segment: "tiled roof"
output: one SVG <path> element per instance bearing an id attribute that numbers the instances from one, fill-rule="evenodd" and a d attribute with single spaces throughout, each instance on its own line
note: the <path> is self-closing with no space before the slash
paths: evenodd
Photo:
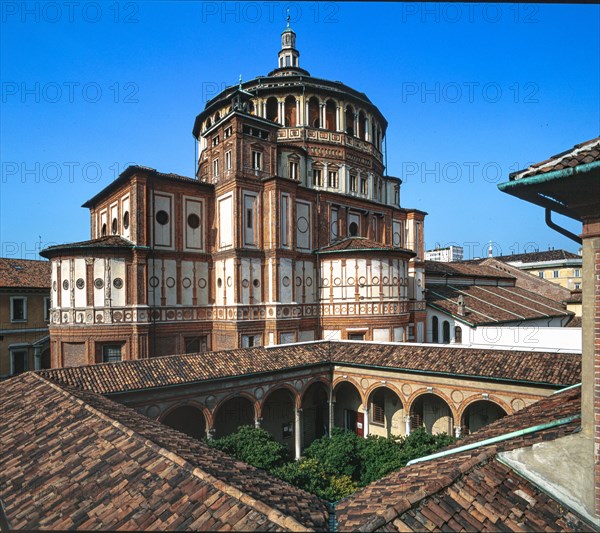
<path id="1" fill-rule="evenodd" d="M 561 249 L 559 250 L 551 250 L 526 253 L 500 256 L 495 256 L 494 259 L 509 263 L 516 262 L 529 263 L 575 259 L 581 260 L 582 256 Z"/>
<path id="2" fill-rule="evenodd" d="M 397 252 L 408 253 L 414 256 L 415 255 L 413 251 L 378 242 L 362 237 L 349 237 L 319 249 L 318 252 L 323 253 L 349 251 L 362 251 L 371 250 Z"/>
<path id="3" fill-rule="evenodd" d="M 49 261 L 27 260 L 7 258 L 0 258 L 0 288 L 47 288 L 49 291 L 51 284 L 51 267 Z"/>
<path id="4" fill-rule="evenodd" d="M 575 316 L 569 322 L 566 327 L 582 327 L 582 317 L 579 317 Z"/>
<path id="5" fill-rule="evenodd" d="M 277 371 L 311 365 L 330 364 L 370 365 L 423 373 L 432 372 L 467 377 L 479 377 L 515 381 L 526 381 L 564 387 L 579 382 L 581 357 L 577 354 L 533 352 L 467 348 L 430 345 L 402 345 L 342 342 L 313 343 L 266 348 L 260 347 L 217 352 L 160 357 L 155 358 L 39 371 L 40 375 L 58 384 L 85 389 L 104 394 L 204 381 L 214 379 Z"/>
<path id="6" fill-rule="evenodd" d="M 72 250 L 87 250 L 116 249 L 134 249 L 136 246 L 133 242 L 118 235 L 112 235 L 110 236 L 106 236 L 95 239 L 84 241 L 63 244 L 51 246 L 41 251 L 40 254 L 44 257 L 51 257 L 59 253 Z"/>
<path id="7" fill-rule="evenodd" d="M 571 434 L 578 429 L 581 397 L 579 387 L 550 396 L 510 416 L 503 418 L 456 443 L 455 448 L 556 420 L 575 418 L 560 425 L 502 441 L 404 467 L 360 490 L 337 504 L 336 513 L 339 531 L 487 531 L 590 530 L 591 526 L 496 460 L 496 454 Z"/>
<path id="8" fill-rule="evenodd" d="M 0 419 L 3 449 L 0 458 L 0 495 L 9 525 L 12 529 L 104 529 L 279 530 L 326 529 L 328 524 L 328 505 L 319 498 L 271 477 L 264 472 L 234 459 L 219 451 L 92 392 L 61 388 L 38 375 L 28 373 L 4 382 L 0 402 L 3 415 Z"/>
<path id="9" fill-rule="evenodd" d="M 600 137 L 575 145 L 572 149 L 553 156 L 546 160 L 529 166 L 527 169 L 521 170 L 510 174 L 510 181 L 542 174 L 557 170 L 572 168 L 582 164 L 591 163 L 595 161 L 600 161 Z"/>
<path id="10" fill-rule="evenodd" d="M 571 291 L 571 293 L 570 297 L 565 300 L 566 303 L 582 303 L 582 289 L 577 289 L 579 290 L 575 290 Z"/>
<path id="11" fill-rule="evenodd" d="M 484 325 L 543 318 L 572 316 L 572 312 L 566 310 L 562 304 L 530 291 L 517 287 L 461 285 L 432 285 L 427 285 L 426 294 L 427 305 L 447 313 L 460 320 L 473 325 Z M 465 309 L 465 315 L 458 315 L 458 300 L 461 295 L 464 299 Z"/>
<path id="12" fill-rule="evenodd" d="M 426 274 L 435 275 L 441 275 L 463 277 L 492 278 L 499 279 L 510 279 L 514 281 L 515 277 L 508 273 L 502 272 L 496 269 L 483 265 L 476 264 L 471 262 L 447 262 L 425 261 L 425 270 Z"/>

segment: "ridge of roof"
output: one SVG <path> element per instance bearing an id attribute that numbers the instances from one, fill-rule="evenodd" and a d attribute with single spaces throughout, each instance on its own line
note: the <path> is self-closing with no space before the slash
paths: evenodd
<path id="1" fill-rule="evenodd" d="M 403 253 L 407 253 L 416 256 L 416 254 L 411 250 L 381 243 L 365 237 L 351 236 L 337 241 L 331 244 L 318 249 L 316 252 L 321 254 L 337 252 L 372 251 L 385 251 Z"/>
<path id="2" fill-rule="evenodd" d="M 95 250 L 103 249 L 120 248 L 132 249 L 137 248 L 145 248 L 135 244 L 134 242 L 119 235 L 109 235 L 90 240 L 54 245 L 46 248 L 40 251 L 40 255 L 43 257 L 51 257 L 58 252 L 76 249 Z"/>
<path id="3" fill-rule="evenodd" d="M 503 279 L 517 279 L 511 274 L 500 271 L 489 266 L 476 263 L 460 261 L 454 262 L 443 262 L 424 260 L 425 272 L 432 274 L 443 274 L 449 276 L 486 278 Z"/>

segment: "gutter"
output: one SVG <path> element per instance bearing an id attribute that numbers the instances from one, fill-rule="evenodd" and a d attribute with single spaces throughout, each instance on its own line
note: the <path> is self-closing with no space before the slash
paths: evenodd
<path id="1" fill-rule="evenodd" d="M 429 461 L 435 459 L 452 455 L 477 448 L 505 441 L 514 438 L 566 424 L 581 418 L 581 414 L 577 414 L 565 418 L 519 430 L 473 443 L 423 457 L 409 461 L 406 466 Z"/>
<path id="2" fill-rule="evenodd" d="M 499 184 L 496 186 L 503 192 L 508 192 L 514 189 L 526 186 L 546 183 L 581 174 L 589 173 L 596 169 L 600 169 L 600 161 L 594 161 L 592 162 L 579 165 L 565 169 L 556 170 L 532 176 L 511 180 L 511 181 Z M 508 176 L 516 176 L 516 173 Z"/>

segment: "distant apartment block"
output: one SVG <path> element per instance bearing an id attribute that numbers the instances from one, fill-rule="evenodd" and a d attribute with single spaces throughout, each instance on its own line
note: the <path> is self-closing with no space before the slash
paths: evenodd
<path id="1" fill-rule="evenodd" d="M 464 256 L 463 251 L 463 247 L 459 246 L 450 246 L 443 248 L 438 248 L 431 250 L 425 252 L 425 259 L 429 261 L 445 262 L 449 262 L 462 261 Z"/>
<path id="2" fill-rule="evenodd" d="M 545 251 L 494 257 L 499 260 L 547 280 L 560 285 L 570 290 L 580 290 L 582 287 L 582 256 L 563 250 L 556 250 L 552 249 Z"/>

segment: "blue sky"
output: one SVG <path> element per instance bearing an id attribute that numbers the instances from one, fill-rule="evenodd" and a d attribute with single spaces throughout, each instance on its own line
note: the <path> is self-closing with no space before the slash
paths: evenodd
<path id="1" fill-rule="evenodd" d="M 595 5 L 338 3 L 288 2 L 58 2 L 1 2 L 1 127 L 0 238 L 3 256 L 34 258 L 36 246 L 89 239 L 89 214 L 81 204 L 111 182 L 130 162 L 190 176 L 194 173 L 194 142 L 191 134 L 194 118 L 219 88 L 266 74 L 274 68 L 288 6 L 301 55 L 300 64 L 315 76 L 337 80 L 366 93 L 388 119 L 387 150 L 388 174 L 403 177 L 402 205 L 426 210 L 426 247 L 455 243 L 465 246 L 467 257 L 483 255 L 491 239 L 497 254 L 551 246 L 577 251 L 577 245 L 544 226 L 542 209 L 497 191 L 497 183 L 508 180 L 508 173 L 600 135 L 600 7 Z M 556 217 L 579 234 L 579 224 Z"/>

